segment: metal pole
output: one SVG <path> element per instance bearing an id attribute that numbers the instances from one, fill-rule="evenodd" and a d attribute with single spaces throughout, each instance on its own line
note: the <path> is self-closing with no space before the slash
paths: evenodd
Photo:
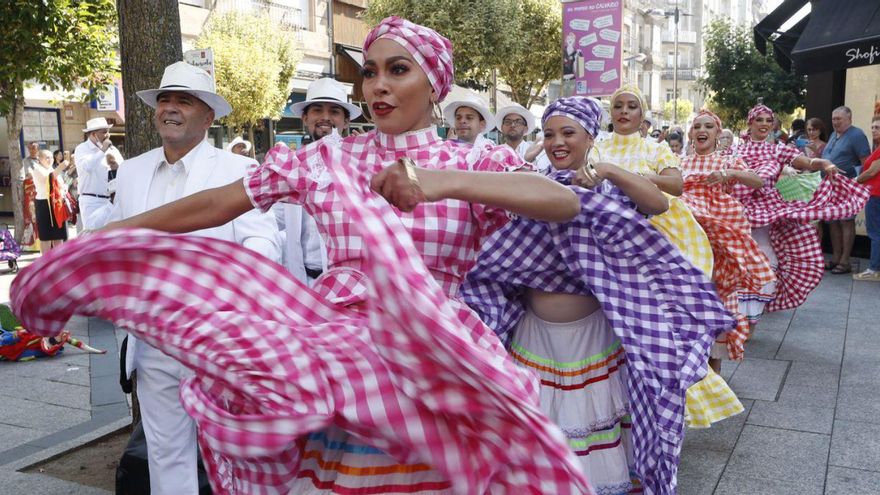
<path id="1" fill-rule="evenodd" d="M 675 25 L 674 36 L 674 62 L 673 85 L 673 103 L 674 107 L 673 124 L 677 124 L 678 112 L 678 107 L 677 103 L 678 99 L 678 77 L 679 55 L 679 16 L 680 12 L 677 4 L 674 11 L 674 21 Z"/>

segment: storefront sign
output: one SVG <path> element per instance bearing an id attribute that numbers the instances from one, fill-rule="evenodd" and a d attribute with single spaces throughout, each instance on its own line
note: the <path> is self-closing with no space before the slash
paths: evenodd
<path id="1" fill-rule="evenodd" d="M 189 64 L 204 70 L 211 76 L 214 83 L 214 89 L 216 92 L 216 83 L 214 63 L 214 56 L 212 47 L 203 49 L 191 50 L 184 52 L 183 59 Z"/>
<path id="2" fill-rule="evenodd" d="M 621 84 L 623 1 L 583 0 L 562 4 L 563 14 L 563 90 L 566 95 L 601 96 L 611 95 Z"/>
<path id="3" fill-rule="evenodd" d="M 111 84 L 104 88 L 91 103 L 91 107 L 99 111 L 117 111 L 119 108 L 119 90 L 116 84 Z"/>

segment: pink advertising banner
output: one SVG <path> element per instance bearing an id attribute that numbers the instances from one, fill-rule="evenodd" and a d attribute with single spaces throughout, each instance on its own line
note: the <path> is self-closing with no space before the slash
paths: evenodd
<path id="1" fill-rule="evenodd" d="M 623 0 L 582 0 L 563 3 L 563 73 L 564 93 L 570 95 L 597 96 L 609 96 L 622 84 L 621 76 Z"/>

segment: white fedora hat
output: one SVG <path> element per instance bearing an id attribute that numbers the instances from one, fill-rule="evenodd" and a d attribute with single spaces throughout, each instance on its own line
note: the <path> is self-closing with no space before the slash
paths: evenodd
<path id="1" fill-rule="evenodd" d="M 350 120 L 354 120 L 362 114 L 360 108 L 354 104 L 348 103 L 348 99 L 345 88 L 342 84 L 331 78 L 322 78 L 316 80 L 309 84 L 306 95 L 306 100 L 292 104 L 290 109 L 292 114 L 296 117 L 301 117 L 307 106 L 317 103 L 329 103 L 338 105 L 348 111 Z"/>
<path id="2" fill-rule="evenodd" d="M 444 117 L 447 122 L 454 127 L 455 117 L 455 112 L 461 107 L 466 107 L 471 108 L 480 114 L 486 122 L 486 128 L 481 132 L 487 133 L 493 130 L 497 124 L 495 118 L 490 111 L 483 99 L 475 95 L 470 95 L 460 100 L 453 101 L 446 105 L 443 111 Z"/>
<path id="3" fill-rule="evenodd" d="M 163 93 L 174 91 L 185 92 L 196 97 L 213 109 L 216 120 L 230 114 L 232 109 L 228 102 L 214 91 L 214 83 L 212 77 L 204 70 L 181 61 L 170 65 L 166 67 L 159 88 L 139 91 L 136 93 L 149 107 L 156 108 L 158 96 Z"/>
<path id="4" fill-rule="evenodd" d="M 514 104 L 502 108 L 498 110 L 495 117 L 497 122 L 501 124 L 505 116 L 513 113 L 522 117 L 526 121 L 527 127 L 526 135 L 530 133 L 535 129 L 535 117 L 531 112 L 524 107 L 518 104 Z"/>
<path id="5" fill-rule="evenodd" d="M 240 136 L 236 136 L 224 149 L 231 152 L 234 147 L 238 144 L 245 144 L 245 152 L 249 152 L 251 148 L 251 143 Z"/>
<path id="6" fill-rule="evenodd" d="M 86 122 L 86 128 L 81 131 L 86 133 L 98 130 L 105 129 L 109 129 L 113 126 L 108 123 L 106 119 L 102 117 L 90 119 Z"/>

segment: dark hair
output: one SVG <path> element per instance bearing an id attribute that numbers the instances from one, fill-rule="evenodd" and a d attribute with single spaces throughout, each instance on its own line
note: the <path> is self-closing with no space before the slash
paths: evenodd
<path id="1" fill-rule="evenodd" d="M 791 128 L 792 132 L 799 131 L 805 131 L 806 126 L 806 122 L 802 119 L 794 119 L 791 124 Z"/>
<path id="2" fill-rule="evenodd" d="M 58 154 L 61 154 L 63 159 L 63 151 L 59 149 L 57 149 L 53 151 L 53 161 Z"/>
<path id="3" fill-rule="evenodd" d="M 328 103 L 337 106 L 343 110 L 345 118 L 350 120 L 350 114 L 349 110 L 345 107 L 341 105 L 338 105 L 332 102 L 325 102 L 321 101 L 323 102 L 315 102 L 318 103 Z M 303 108 L 302 115 L 304 115 L 308 113 L 309 109 L 314 103 L 308 105 Z"/>
<path id="4" fill-rule="evenodd" d="M 683 137 L 681 134 L 677 133 L 671 133 L 667 138 L 667 142 L 670 142 L 674 140 L 677 141 L 681 142 L 683 145 Z"/>
<path id="5" fill-rule="evenodd" d="M 824 142 L 827 142 L 828 138 L 825 124 L 821 119 L 817 118 L 811 118 L 806 121 L 808 127 L 809 126 L 815 128 L 819 130 L 819 139 Z"/>

